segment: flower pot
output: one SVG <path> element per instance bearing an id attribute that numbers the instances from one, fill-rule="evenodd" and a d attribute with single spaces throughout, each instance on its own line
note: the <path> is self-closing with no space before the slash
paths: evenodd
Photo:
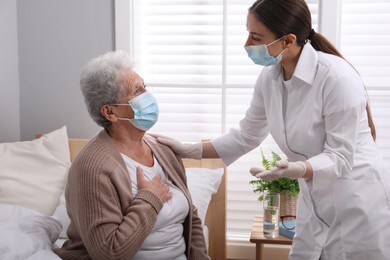
<path id="1" fill-rule="evenodd" d="M 296 210 L 298 197 L 296 196 L 295 196 L 282 193 L 280 195 L 280 216 L 291 215 L 296 216 Z"/>

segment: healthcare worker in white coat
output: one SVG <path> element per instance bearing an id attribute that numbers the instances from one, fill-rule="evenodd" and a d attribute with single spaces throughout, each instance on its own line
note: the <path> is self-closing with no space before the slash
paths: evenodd
<path id="1" fill-rule="evenodd" d="M 277 167 L 267 171 L 260 167 L 251 167 L 250 172 L 256 177 L 269 181 L 282 177 L 299 180 L 300 192 L 298 202 L 296 231 L 289 259 L 294 260 L 335 260 L 340 259 L 363 260 L 381 260 L 390 259 L 390 171 L 382 160 L 375 143 L 375 128 L 371 118 L 365 87 L 358 73 L 324 37 L 312 29 L 311 14 L 304 0 L 258 0 L 249 9 L 247 19 L 248 36 L 245 46 L 248 55 L 255 63 L 264 67 L 255 85 L 252 100 L 244 118 L 240 122 L 239 129 L 231 129 L 229 133 L 210 142 L 185 145 L 178 141 L 167 137 L 160 137 L 159 141 L 168 145 L 182 157 L 199 158 L 221 158 L 227 166 L 246 153 L 259 146 L 266 137 L 270 133 L 289 160 L 277 162 Z"/>

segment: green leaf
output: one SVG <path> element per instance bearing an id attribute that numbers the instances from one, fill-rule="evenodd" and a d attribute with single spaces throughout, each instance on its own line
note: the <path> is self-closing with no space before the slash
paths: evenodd
<path id="1" fill-rule="evenodd" d="M 271 163 L 265 156 L 264 152 L 262 148 L 260 148 L 262 160 L 262 164 L 263 166 L 266 170 L 270 170 L 272 167 Z"/>
<path id="2" fill-rule="evenodd" d="M 272 161 L 272 167 L 275 167 L 277 161 L 281 160 L 281 158 L 276 152 L 272 151 L 271 150 L 273 160 Z"/>
<path id="3" fill-rule="evenodd" d="M 253 192 L 261 194 L 258 198 L 259 201 L 263 201 L 265 192 L 273 192 L 291 195 L 298 196 L 299 192 L 299 184 L 297 180 L 293 180 L 286 178 L 280 178 L 271 182 L 264 181 L 260 179 L 251 180 L 249 183 L 253 186 Z M 275 151 L 271 151 L 272 156 L 272 160 L 270 160 L 266 157 L 262 148 L 260 148 L 262 165 L 265 169 L 269 170 L 274 167 L 277 161 L 281 160 L 281 158 Z"/>

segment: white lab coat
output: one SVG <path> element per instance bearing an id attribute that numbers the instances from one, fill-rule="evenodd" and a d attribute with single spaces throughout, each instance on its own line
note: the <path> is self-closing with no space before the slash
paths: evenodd
<path id="1" fill-rule="evenodd" d="M 289 259 L 294 260 L 329 260 L 345 259 L 358 260 L 376 259 L 374 260 L 390 259 L 390 171 L 381 159 L 371 135 L 367 120 L 365 90 L 360 77 L 348 63 L 338 57 L 315 51 L 309 43 L 304 46 L 291 81 L 283 82 L 282 69 L 279 65 L 264 68 L 256 83 L 252 99 L 244 119 L 240 121 L 240 129 L 233 129 L 227 134 L 212 141 L 213 145 L 225 164 L 229 165 L 241 156 L 257 147 L 270 133 L 290 161 L 308 160 L 313 168 L 313 179 L 309 181 L 299 180 L 301 190 L 298 201 L 296 233 Z M 283 102 L 285 106 L 285 115 L 283 120 Z"/>

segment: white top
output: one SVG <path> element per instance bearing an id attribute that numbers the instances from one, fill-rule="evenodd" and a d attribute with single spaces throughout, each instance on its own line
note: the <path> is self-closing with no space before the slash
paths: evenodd
<path id="1" fill-rule="evenodd" d="M 270 134 L 290 161 L 309 161 L 313 168 L 313 179 L 309 181 L 299 180 L 301 190 L 298 205 L 297 227 L 290 259 L 336 259 L 386 259 L 390 253 L 390 232 L 382 232 L 390 228 L 390 172 L 380 157 L 376 146 L 371 136 L 367 120 L 365 91 L 363 83 L 356 71 L 344 60 L 336 56 L 318 52 L 308 43 L 304 47 L 291 80 L 283 83 L 282 66 L 277 65 L 264 68 L 256 83 L 252 99 L 244 119 L 240 120 L 240 129 L 231 129 L 229 133 L 212 141 L 214 147 L 224 162 L 228 165 L 244 154 L 255 148 Z"/>
<path id="2" fill-rule="evenodd" d="M 162 209 L 158 215 L 156 222 L 150 234 L 146 239 L 137 253 L 132 259 L 137 260 L 153 259 L 160 260 L 185 260 L 186 258 L 185 252 L 186 248 L 185 241 L 183 235 L 183 226 L 182 224 L 189 212 L 189 204 L 184 194 L 169 180 L 167 178 L 155 157 L 153 167 L 149 167 L 142 165 L 123 154 L 121 154 L 129 171 L 131 181 L 133 197 L 138 193 L 138 189 L 136 171 L 136 167 L 141 167 L 144 172 L 145 179 L 150 180 L 158 174 L 164 182 L 167 183 L 172 193 L 172 198 L 164 204 Z"/>

